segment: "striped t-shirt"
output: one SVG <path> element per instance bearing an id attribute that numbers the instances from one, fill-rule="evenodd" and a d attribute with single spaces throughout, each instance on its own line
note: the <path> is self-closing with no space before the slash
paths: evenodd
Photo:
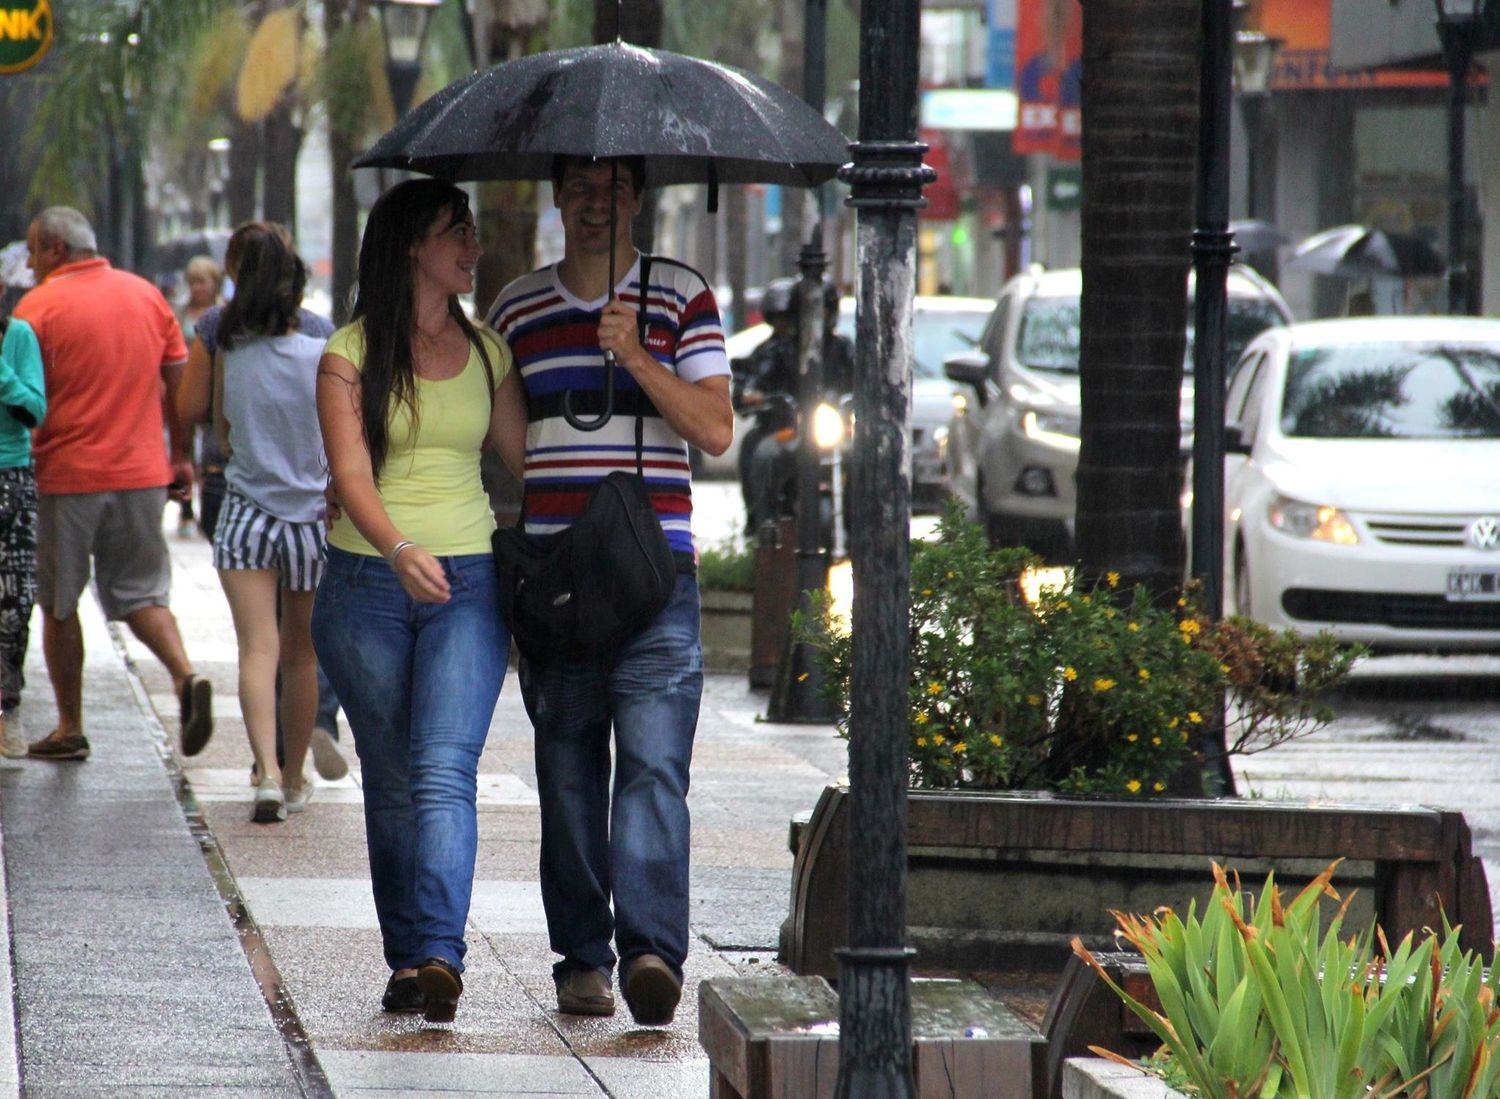
<path id="1" fill-rule="evenodd" d="M 546 534 L 566 528 L 579 516 L 591 487 L 614 470 L 636 471 L 636 412 L 642 413 L 642 464 L 651 498 L 672 549 L 691 554 L 691 480 L 687 445 L 660 415 L 623 366 L 615 367 L 613 417 L 598 431 L 580 431 L 564 419 L 564 393 L 571 393 L 569 405 L 576 418 L 594 421 L 603 407 L 604 360 L 597 341 L 597 326 L 605 300 L 581 301 L 562 285 L 554 264 L 521 277 L 502 290 L 491 311 L 488 324 L 508 341 L 526 392 L 529 424 L 525 460 L 525 511 L 527 533 Z M 701 274 L 673 260 L 651 257 L 645 347 L 661 363 L 688 383 L 730 373 L 716 300 Z M 616 294 L 625 304 L 640 308 L 640 259 L 617 285 Z"/>

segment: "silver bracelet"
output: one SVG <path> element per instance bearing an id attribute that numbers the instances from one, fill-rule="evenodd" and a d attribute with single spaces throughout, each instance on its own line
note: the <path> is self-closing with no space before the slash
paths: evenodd
<path id="1" fill-rule="evenodd" d="M 402 540 L 395 545 L 387 556 L 388 564 L 394 569 L 397 559 L 402 551 L 415 546 L 414 542 L 407 540 Z"/>

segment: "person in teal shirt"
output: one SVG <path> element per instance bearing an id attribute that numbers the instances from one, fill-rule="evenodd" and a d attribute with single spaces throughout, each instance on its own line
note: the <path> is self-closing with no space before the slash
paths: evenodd
<path id="1" fill-rule="evenodd" d="M 40 424 L 46 411 L 42 357 L 39 342 L 29 324 L 22 320 L 0 318 L 4 334 L 0 344 L 0 752 L 10 759 L 27 755 L 27 743 L 19 711 L 24 683 L 23 666 L 29 640 L 29 625 L 36 594 L 36 532 L 38 501 L 31 456 L 31 430 Z"/>

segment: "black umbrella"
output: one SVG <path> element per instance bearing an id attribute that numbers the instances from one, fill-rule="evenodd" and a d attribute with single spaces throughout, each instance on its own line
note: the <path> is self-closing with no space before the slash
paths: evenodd
<path id="1" fill-rule="evenodd" d="M 599 158 L 645 157 L 647 186 L 708 183 L 710 211 L 715 208 L 717 184 L 755 182 L 810 187 L 829 180 L 847 157 L 847 139 L 808 104 L 764 78 L 726 65 L 616 41 L 610 44 L 544 52 L 504 63 L 454 82 L 405 115 L 354 165 L 406 169 L 453 180 L 549 178 L 554 157 L 561 155 Z M 604 412 L 596 421 L 580 422 L 564 405 L 570 424 L 583 429 L 598 428 L 610 418 L 613 400 L 613 369 L 607 367 Z M 614 259 L 611 251 L 610 284 L 614 284 Z"/>
<path id="2" fill-rule="evenodd" d="M 1275 251 L 1278 246 L 1287 242 L 1286 236 L 1272 223 L 1262 219 L 1243 219 L 1229 222 L 1229 230 L 1234 234 L 1234 241 L 1245 254 L 1262 254 Z"/>
<path id="3" fill-rule="evenodd" d="M 1356 224 L 1321 231 L 1300 243 L 1288 265 L 1321 274 L 1349 277 L 1380 275 L 1403 277 L 1433 276 L 1442 274 L 1446 269 L 1443 259 L 1428 241 L 1414 234 L 1393 232 Z"/>

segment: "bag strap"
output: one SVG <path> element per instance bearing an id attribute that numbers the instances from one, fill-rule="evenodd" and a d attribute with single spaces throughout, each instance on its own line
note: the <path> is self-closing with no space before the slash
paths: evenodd
<path id="1" fill-rule="evenodd" d="M 221 451 L 228 456 L 231 452 L 228 435 L 229 426 L 223 410 L 224 364 L 224 354 L 221 346 L 216 346 L 210 365 L 210 426 L 219 444 Z"/>
<path id="2" fill-rule="evenodd" d="M 650 287 L 649 278 L 653 257 L 647 253 L 642 253 L 640 261 L 640 292 L 637 317 L 638 339 L 644 348 L 646 343 L 647 317 L 647 303 Z M 635 431 L 636 462 L 637 474 L 644 482 L 643 449 L 644 430 L 642 409 L 638 403 L 636 416 Z"/>

